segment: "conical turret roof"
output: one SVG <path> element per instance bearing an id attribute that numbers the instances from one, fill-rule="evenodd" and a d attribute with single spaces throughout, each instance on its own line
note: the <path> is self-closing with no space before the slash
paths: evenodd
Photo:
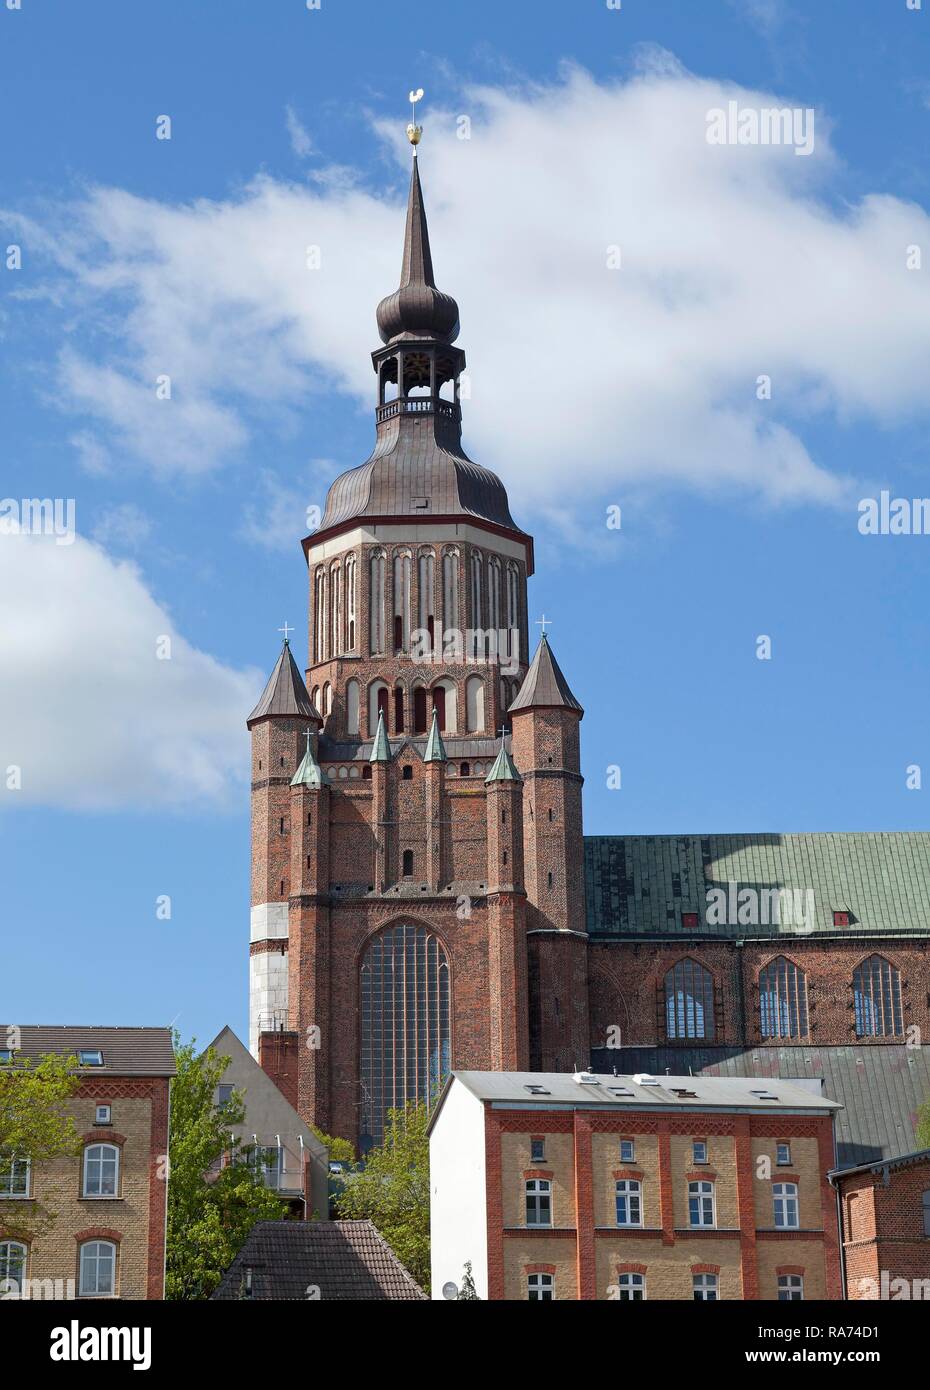
<path id="1" fill-rule="evenodd" d="M 311 719 L 322 726 L 323 720 L 312 702 L 303 678 L 290 650 L 289 643 L 285 637 L 281 653 L 259 700 L 247 720 L 247 727 L 251 728 L 261 718 L 287 716 Z"/>
<path id="2" fill-rule="evenodd" d="M 439 728 L 437 712 L 434 706 L 431 724 L 424 755 L 424 762 L 447 762 L 447 755 Z"/>
<path id="3" fill-rule="evenodd" d="M 308 727 L 306 750 L 304 756 L 291 781 L 292 786 L 303 785 L 319 789 L 328 783 L 328 779 L 314 756 L 312 749 L 310 731 Z"/>
<path id="4" fill-rule="evenodd" d="M 379 710 L 378 724 L 369 760 L 371 763 L 380 762 L 389 762 L 392 758 L 392 751 L 385 726 L 383 710 Z"/>
<path id="5" fill-rule="evenodd" d="M 560 707 L 574 710 L 583 715 L 583 708 L 572 693 L 548 643 L 547 637 L 543 634 L 533 660 L 516 697 L 506 711 L 509 715 L 522 710 L 540 707 Z"/>
<path id="6" fill-rule="evenodd" d="M 377 322 L 382 341 L 386 344 L 400 338 L 430 338 L 449 343 L 454 341 L 459 331 L 459 311 L 455 299 L 435 286 L 428 231 L 417 162 L 414 157 L 409 191 L 400 287 L 382 300 L 377 309 Z"/>

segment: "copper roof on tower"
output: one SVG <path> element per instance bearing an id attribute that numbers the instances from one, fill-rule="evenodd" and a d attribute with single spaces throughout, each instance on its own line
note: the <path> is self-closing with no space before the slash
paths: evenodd
<path id="1" fill-rule="evenodd" d="M 551 649 L 544 633 L 517 696 L 507 709 L 508 714 L 536 707 L 561 707 L 571 709 L 583 714 L 583 708 L 572 693 Z"/>
<path id="2" fill-rule="evenodd" d="M 384 400 L 376 407 L 376 446 L 367 461 L 337 477 L 329 489 L 325 511 L 317 532 L 304 543 L 305 550 L 325 533 L 354 521 L 407 517 L 425 520 L 474 517 L 523 539 L 531 555 L 531 538 L 519 529 L 510 512 L 506 489 L 497 475 L 469 459 L 461 444 L 461 402 L 441 396 L 442 383 L 458 381 L 465 365 L 464 351 L 451 345 L 458 333 L 458 308 L 454 299 L 436 288 L 418 168 L 414 160 L 409 193 L 400 287 L 380 303 L 377 313 L 379 332 L 385 345 L 372 355 L 381 382 L 397 382 L 398 397 Z M 432 394 L 413 394 L 413 388 L 426 386 Z"/>
<path id="3" fill-rule="evenodd" d="M 322 725 L 322 719 L 312 702 L 302 676 L 290 650 L 289 643 L 286 638 L 277 662 L 257 704 L 246 721 L 249 728 L 260 719 L 275 716 L 289 716 L 311 719 Z"/>

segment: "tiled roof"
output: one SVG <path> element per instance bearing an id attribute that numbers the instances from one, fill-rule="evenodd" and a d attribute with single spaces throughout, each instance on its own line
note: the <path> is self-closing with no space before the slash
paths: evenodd
<path id="1" fill-rule="evenodd" d="M 737 884 L 738 889 L 792 889 L 803 894 L 813 892 L 813 933 L 871 934 L 930 933 L 930 832 L 870 832 L 862 833 L 618 836 L 587 836 L 584 843 L 587 928 L 594 935 L 663 937 L 702 934 L 749 938 L 797 932 L 790 924 L 716 925 L 706 921 L 707 890 Z M 698 929 L 682 927 L 682 912 L 698 913 Z M 849 927 L 834 927 L 833 912 L 849 912 Z"/>
<path id="2" fill-rule="evenodd" d="M 213 1300 L 231 1301 L 250 1297 L 254 1300 L 307 1300 L 309 1288 L 318 1288 L 320 1301 L 422 1301 L 425 1295 L 369 1220 L 355 1221 L 267 1221 L 256 1223 L 213 1296 Z"/>
<path id="3" fill-rule="evenodd" d="M 650 1071 L 662 1078 L 667 1068 L 678 1074 L 691 1068 L 696 1076 L 780 1078 L 805 1082 L 845 1107 L 836 1114 L 837 1166 L 865 1164 L 913 1151 L 918 1108 L 930 1100 L 930 1046 L 871 1045 L 830 1047 L 633 1047 L 594 1050 L 591 1064 L 600 1068 L 616 1067 L 626 1072 Z"/>
<path id="4" fill-rule="evenodd" d="M 506 711 L 510 714 L 527 709 L 545 707 L 559 707 L 571 709 L 582 713 L 582 707 L 573 694 L 556 660 L 544 632 L 535 655 L 517 695 Z"/>
<path id="5" fill-rule="evenodd" d="M 584 1072 L 580 1074 L 457 1070 L 451 1075 L 477 1097 L 493 1105 L 530 1109 L 603 1108 L 614 1110 L 653 1108 L 680 1108 L 689 1110 L 740 1109 L 828 1111 L 837 1107 L 833 1097 L 816 1095 L 809 1089 L 784 1082 L 772 1088 L 768 1099 L 758 1093 L 769 1089 L 746 1073 L 711 1077 L 651 1072 L 641 1069 L 661 1085 L 646 1084 L 641 1073 Z"/>
<path id="6" fill-rule="evenodd" d="M 53 1026 L 25 1025 L 20 1028 L 21 1046 L 15 1050 L 14 1059 L 22 1057 L 34 1061 L 46 1054 L 66 1055 L 77 1054 L 79 1050 L 100 1050 L 103 1057 L 103 1067 L 82 1068 L 82 1074 L 110 1076 L 154 1076 L 169 1077 L 177 1074 L 171 1031 L 164 1027 Z"/>
<path id="7" fill-rule="evenodd" d="M 258 703 L 249 716 L 247 722 L 248 727 L 262 718 L 274 716 L 288 716 L 308 718 L 322 725 L 322 719 L 312 703 L 303 678 L 292 655 L 289 643 L 285 640 L 279 657 Z"/>

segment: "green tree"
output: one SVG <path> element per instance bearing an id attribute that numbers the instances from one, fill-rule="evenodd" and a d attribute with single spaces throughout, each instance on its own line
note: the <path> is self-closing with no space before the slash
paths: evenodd
<path id="1" fill-rule="evenodd" d="M 338 1136 L 330 1136 L 316 1126 L 310 1126 L 312 1132 L 326 1148 L 329 1162 L 338 1162 L 354 1164 L 356 1160 L 354 1147 L 351 1142 Z"/>
<path id="2" fill-rule="evenodd" d="M 930 1148 L 930 1100 L 918 1108 L 917 1119 L 916 1141 L 918 1148 Z"/>
<path id="3" fill-rule="evenodd" d="M 411 1102 L 403 1109 L 389 1110 L 383 1144 L 368 1153 L 364 1169 L 350 1176 L 338 1200 L 338 1215 L 346 1219 L 370 1219 L 414 1278 L 425 1291 L 429 1290 L 430 1265 L 429 1236 L 429 1142 L 426 1130 L 431 1110 L 425 1105 Z"/>
<path id="4" fill-rule="evenodd" d="M 175 1051 L 178 1071 L 171 1092 L 170 1176 L 168 1196 L 166 1299 L 200 1300 L 209 1298 L 256 1221 L 283 1218 L 281 1200 L 264 1185 L 245 1148 L 231 1135 L 231 1128 L 241 1123 L 244 1116 L 242 1093 L 234 1091 L 229 1102 L 218 1108 L 215 1102 L 216 1089 L 230 1060 L 209 1049 L 198 1056 L 194 1040 L 183 1045 L 175 1034 Z M 228 1164 L 219 1167 L 224 1154 L 228 1155 Z"/>
<path id="5" fill-rule="evenodd" d="M 81 1151 L 81 1138 L 65 1103 L 79 1090 L 80 1078 L 76 1073 L 77 1057 L 48 1055 L 34 1062 L 24 1058 L 0 1065 L 0 1172 L 10 1173 L 14 1161 L 28 1160 L 34 1168 L 61 1156 L 75 1156 Z M 55 1212 L 38 1201 L 9 1203 L 4 1210 L 3 1223 L 6 1236 L 29 1241 L 48 1228 L 55 1220 Z"/>

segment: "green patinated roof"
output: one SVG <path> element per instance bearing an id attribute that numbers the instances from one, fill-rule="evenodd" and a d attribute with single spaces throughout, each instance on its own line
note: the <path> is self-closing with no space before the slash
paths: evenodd
<path id="1" fill-rule="evenodd" d="M 392 751 L 385 727 L 383 711 L 379 711 L 378 725 L 369 759 L 370 763 L 391 761 Z"/>
<path id="2" fill-rule="evenodd" d="M 436 709 L 433 709 L 431 725 L 424 755 L 424 762 L 447 762 L 447 756 L 439 727 Z"/>
<path id="3" fill-rule="evenodd" d="M 508 751 L 502 743 L 495 760 L 485 779 L 485 784 L 497 781 L 521 781 L 520 775 Z"/>
<path id="4" fill-rule="evenodd" d="M 316 760 L 312 751 L 310 730 L 307 730 L 307 744 L 304 756 L 291 781 L 291 786 L 304 785 L 316 788 L 322 787 L 329 780 Z"/>
<path id="5" fill-rule="evenodd" d="M 907 933 L 930 934 L 930 833 L 925 832 L 845 833 L 584 837 L 587 931 L 600 936 L 657 936 L 706 934 L 743 938 L 777 935 Z M 796 909 L 793 922 L 760 920 L 769 902 L 768 893 L 781 889 L 793 890 Z M 730 882 L 737 884 L 734 893 L 755 889 L 759 908 L 755 921 L 730 920 Z M 720 889 L 727 900 L 724 922 L 708 916 L 708 889 Z M 849 927 L 834 926 L 833 912 L 849 912 Z M 682 925 L 682 912 L 698 913 L 698 927 Z"/>

